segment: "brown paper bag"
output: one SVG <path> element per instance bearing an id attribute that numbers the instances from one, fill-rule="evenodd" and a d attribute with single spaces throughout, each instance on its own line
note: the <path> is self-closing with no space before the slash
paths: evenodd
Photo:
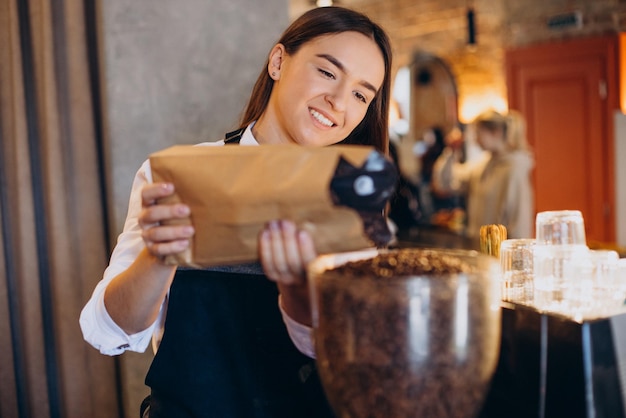
<path id="1" fill-rule="evenodd" d="M 151 154 L 150 161 L 154 182 L 172 182 L 175 186 L 175 195 L 167 198 L 166 203 L 183 202 L 191 208 L 190 217 L 176 223 L 192 224 L 196 231 L 188 250 L 166 259 L 168 263 L 201 268 L 212 266 L 258 261 L 257 242 L 259 233 L 269 220 L 284 219 L 294 221 L 298 227 L 310 231 L 319 254 L 349 251 L 368 247 L 373 245 L 364 233 L 363 222 L 355 210 L 333 204 L 329 187 L 331 179 L 341 156 L 354 166 L 361 166 L 374 148 L 366 146 L 354 146 L 306 147 L 294 145 L 234 146 L 199 146 L 179 145 Z"/>

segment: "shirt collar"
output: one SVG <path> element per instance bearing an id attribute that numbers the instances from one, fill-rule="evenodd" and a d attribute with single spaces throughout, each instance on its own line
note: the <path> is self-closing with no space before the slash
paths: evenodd
<path id="1" fill-rule="evenodd" d="M 259 145 L 258 141 L 257 141 L 252 132 L 252 127 L 254 126 L 255 122 L 253 122 L 247 126 L 241 137 L 240 144 L 241 145 Z"/>

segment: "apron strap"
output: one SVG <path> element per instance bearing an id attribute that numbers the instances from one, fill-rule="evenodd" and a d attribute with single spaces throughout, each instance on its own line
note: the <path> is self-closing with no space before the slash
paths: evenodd
<path id="1" fill-rule="evenodd" d="M 246 128 L 241 128 L 227 133 L 226 132 L 224 141 L 226 145 L 237 145 L 241 142 L 241 138 Z"/>

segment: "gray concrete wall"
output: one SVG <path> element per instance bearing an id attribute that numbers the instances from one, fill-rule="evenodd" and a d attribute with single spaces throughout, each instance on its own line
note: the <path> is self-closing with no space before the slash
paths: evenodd
<path id="1" fill-rule="evenodd" d="M 288 23 L 288 6 L 286 0 L 265 0 L 259 3 L 246 0 L 137 0 L 130 2 L 122 0 L 101 1 L 102 22 L 103 82 L 105 97 L 105 113 L 115 226 L 120 227 L 125 216 L 126 201 L 134 172 L 149 153 L 171 145 L 218 139 L 236 124 L 252 87 L 272 45 Z"/>
<path id="2" fill-rule="evenodd" d="M 251 1 L 247 0 L 107 0 L 99 3 L 106 146 L 111 228 L 110 235 L 114 239 L 121 230 L 126 214 L 129 192 L 134 174 L 149 153 L 172 145 L 219 139 L 237 123 L 252 87 L 264 63 L 270 48 L 288 23 L 288 5 L 286 0 Z M 137 417 L 140 401 L 149 392 L 142 382 L 153 355 L 149 348 L 146 354 L 125 353 L 120 359 L 126 417 Z"/>

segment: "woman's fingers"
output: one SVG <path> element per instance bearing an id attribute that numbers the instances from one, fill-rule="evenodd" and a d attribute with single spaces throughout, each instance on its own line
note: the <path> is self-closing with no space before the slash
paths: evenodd
<path id="1" fill-rule="evenodd" d="M 147 248 L 151 254 L 159 257 L 180 252 L 188 248 L 190 243 L 190 239 L 194 234 L 195 231 L 192 225 L 182 225 L 166 226 L 156 224 L 142 229 L 142 237 Z"/>
<path id="2" fill-rule="evenodd" d="M 151 206 L 145 207 L 143 209 L 138 220 L 140 226 L 145 229 L 145 227 L 150 227 L 163 221 L 167 220 L 184 218 L 190 215 L 190 211 L 188 205 L 180 204 L 155 204 Z"/>
<path id="3" fill-rule="evenodd" d="M 300 284 L 304 282 L 306 265 L 317 255 L 310 235 L 303 231 L 298 230 L 293 222 L 287 221 L 272 221 L 265 230 L 260 234 L 259 247 L 261 262 L 268 278 L 284 284 Z"/>
<path id="4" fill-rule="evenodd" d="M 161 223 L 165 221 L 184 218 L 189 216 L 190 210 L 188 206 L 183 204 L 158 204 L 159 199 L 169 196 L 174 193 L 174 188 L 172 184 L 168 183 L 157 183 L 146 185 L 142 190 L 142 205 L 143 209 L 138 219 L 138 223 L 142 230 L 142 237 L 150 253 L 158 257 L 180 252 L 186 249 L 189 245 L 189 239 L 194 235 L 194 228 L 190 225 L 162 225 Z"/>
<path id="5" fill-rule="evenodd" d="M 304 263 L 305 269 L 307 265 L 317 257 L 317 251 L 316 253 L 314 242 L 310 234 L 306 231 L 300 230 L 297 236 L 298 242 L 298 246 L 300 251 L 300 255 Z"/>
<path id="6" fill-rule="evenodd" d="M 169 183 L 152 183 L 144 186 L 141 193 L 142 199 L 142 206 L 144 207 L 151 206 L 155 204 L 159 198 L 162 198 L 173 194 L 174 190 L 173 184 Z"/>
<path id="7" fill-rule="evenodd" d="M 290 269 L 289 264 L 297 264 L 295 260 L 288 261 L 288 257 L 293 258 L 293 251 L 291 255 L 287 254 L 290 244 L 285 241 L 280 221 L 271 221 L 261 235 L 260 248 L 261 262 L 267 277 L 272 280 L 288 284 L 296 282 L 298 278 Z"/>
<path id="8" fill-rule="evenodd" d="M 284 259 L 282 268 L 287 274 L 295 278 L 301 277 L 304 271 L 304 261 L 301 256 L 297 236 L 298 232 L 294 223 L 287 221 L 280 221 L 280 230 L 282 241 L 284 255 L 282 258 Z"/>

